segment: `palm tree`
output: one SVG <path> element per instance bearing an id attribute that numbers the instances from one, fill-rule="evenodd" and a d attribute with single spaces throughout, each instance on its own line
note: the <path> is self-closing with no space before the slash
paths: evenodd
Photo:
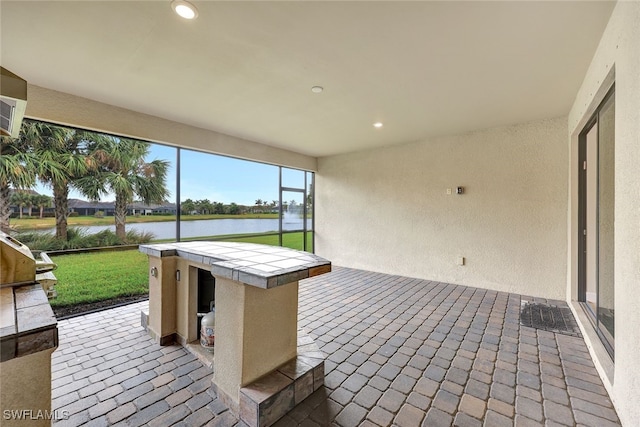
<path id="1" fill-rule="evenodd" d="M 28 209 L 28 216 L 31 217 L 32 215 L 32 211 L 33 207 L 35 204 L 35 198 L 36 194 L 32 194 L 27 192 L 26 195 L 25 200 L 25 204 Z"/>
<path id="2" fill-rule="evenodd" d="M 228 207 L 228 213 L 234 215 L 236 215 L 240 213 L 240 209 L 238 205 L 236 203 L 232 202 Z"/>
<path id="3" fill-rule="evenodd" d="M 56 237 L 67 241 L 68 195 L 70 186 L 76 187 L 76 181 L 96 168 L 96 163 L 87 153 L 87 146 L 103 137 L 92 132 L 69 129 L 41 122 L 25 120 L 22 126 L 20 137 L 26 145 L 32 147 L 33 153 L 36 160 L 34 167 L 39 180 L 52 187 L 56 221 Z"/>
<path id="4" fill-rule="evenodd" d="M 213 205 L 213 212 L 216 214 L 224 214 L 225 212 L 225 208 L 223 203 L 221 202 L 214 202 Z"/>
<path id="5" fill-rule="evenodd" d="M 33 167 L 33 158 L 21 140 L 2 137 L 0 140 L 0 231 L 6 232 L 10 232 L 9 221 L 11 213 L 10 206 L 11 188 L 18 189 L 23 189 L 30 188 L 35 184 L 36 176 Z"/>
<path id="6" fill-rule="evenodd" d="M 169 161 L 155 159 L 151 162 L 144 161 L 150 150 L 149 143 L 130 139 L 105 136 L 91 145 L 90 152 L 98 162 L 100 166 L 96 173 L 78 181 L 78 185 L 82 192 L 95 200 L 99 199 L 101 195 L 111 193 L 115 194 L 115 215 L 116 235 L 123 241 L 127 240 L 125 230 L 127 205 L 133 201 L 134 196 L 138 196 L 144 204 L 162 203 L 169 194 L 166 185 L 166 177 L 169 166 Z"/>
<path id="7" fill-rule="evenodd" d="M 14 191 L 11 195 L 10 200 L 11 204 L 18 206 L 19 212 L 19 218 L 22 219 L 23 215 L 24 206 L 29 204 L 30 194 L 23 190 Z"/>
<path id="8" fill-rule="evenodd" d="M 199 200 L 195 202 L 201 214 L 207 214 L 211 213 L 212 209 L 212 205 L 210 201 L 207 199 L 202 199 L 204 200 Z"/>
<path id="9" fill-rule="evenodd" d="M 192 214 L 196 207 L 195 203 L 192 199 L 188 198 L 183 202 L 181 202 L 181 212 L 186 213 L 184 214 L 190 215 Z"/>
<path id="10" fill-rule="evenodd" d="M 43 217 L 44 212 L 44 208 L 52 206 L 51 205 L 51 197 L 44 195 L 39 194 L 34 197 L 33 196 L 35 207 L 36 205 L 39 209 L 39 218 L 42 219 Z"/>

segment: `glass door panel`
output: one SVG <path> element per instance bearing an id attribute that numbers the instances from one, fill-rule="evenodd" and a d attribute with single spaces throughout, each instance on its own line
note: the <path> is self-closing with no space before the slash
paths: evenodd
<path id="1" fill-rule="evenodd" d="M 295 249 L 313 252 L 313 221 L 314 213 L 313 209 L 314 197 L 313 193 L 314 173 L 281 167 L 280 172 L 280 207 L 279 211 L 280 245 Z"/>
<path id="2" fill-rule="evenodd" d="M 282 187 L 296 188 L 303 189 L 305 184 L 304 185 L 305 177 L 305 171 L 293 169 L 282 167 Z"/>
<path id="3" fill-rule="evenodd" d="M 615 165 L 614 161 L 615 151 L 615 136 L 614 123 L 615 109 L 614 98 L 610 97 L 600 110 L 598 121 L 598 265 L 598 325 L 613 346 L 614 328 L 614 235 Z"/>
<path id="4" fill-rule="evenodd" d="M 282 191 L 282 198 L 283 207 L 282 212 L 282 227 L 283 231 L 303 231 L 305 227 L 304 220 L 305 213 L 304 198 L 304 194 L 302 191 L 298 192 L 290 191 Z"/>
<path id="5" fill-rule="evenodd" d="M 597 279 L 598 273 L 597 268 L 598 260 L 597 227 L 598 203 L 596 190 L 598 185 L 598 168 L 591 167 L 586 169 L 586 184 L 587 186 L 586 199 L 586 289 L 585 300 L 593 315 L 597 313 Z M 586 158 L 587 165 L 597 165 L 598 151 L 598 125 L 596 122 L 586 135 Z"/>
<path id="6" fill-rule="evenodd" d="M 307 172 L 306 183 L 306 191 L 307 225 L 307 230 L 314 230 L 313 218 L 314 208 L 314 174 L 310 172 Z"/>

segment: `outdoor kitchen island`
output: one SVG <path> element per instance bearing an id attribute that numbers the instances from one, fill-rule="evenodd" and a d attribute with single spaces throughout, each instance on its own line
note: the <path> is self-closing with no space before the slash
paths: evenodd
<path id="1" fill-rule="evenodd" d="M 212 385 L 223 402 L 244 422 L 250 426 L 269 426 L 324 384 L 324 356 L 310 337 L 297 328 L 298 294 L 298 281 L 331 271 L 331 262 L 313 254 L 280 247 L 243 243 L 219 242 L 185 242 L 180 243 L 141 245 L 139 250 L 149 256 L 149 314 L 142 313 L 142 322 L 151 336 L 161 345 L 177 342 L 185 346 L 198 339 L 198 308 L 203 291 L 199 283 L 203 278 L 202 270 L 208 271 L 215 279 L 214 297 L 215 309 L 215 350 Z"/>

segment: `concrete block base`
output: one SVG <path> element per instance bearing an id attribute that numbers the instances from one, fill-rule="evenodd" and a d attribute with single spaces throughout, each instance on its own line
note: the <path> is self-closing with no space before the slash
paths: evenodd
<path id="1" fill-rule="evenodd" d="M 310 337 L 300 330 L 298 336 L 298 356 L 263 377 L 240 389 L 240 399 L 238 411 L 238 418 L 251 427 L 267 427 L 273 424 L 314 392 L 324 385 L 324 356 Z"/>

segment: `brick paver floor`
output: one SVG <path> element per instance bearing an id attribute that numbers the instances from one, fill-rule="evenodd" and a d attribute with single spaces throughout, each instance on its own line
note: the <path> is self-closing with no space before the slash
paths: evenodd
<path id="1" fill-rule="evenodd" d="M 276 426 L 458 426 L 620 426 L 619 420 L 581 338 L 520 326 L 519 315 L 523 296 L 346 268 L 334 267 L 334 272 L 300 282 L 299 322 L 313 337 L 327 356 L 325 385 L 278 422 Z M 70 418 L 54 425 L 140 425 L 231 426 L 240 425 L 208 387 L 212 373 L 180 346 L 158 347 L 140 327 L 140 311 L 148 303 L 139 303 L 59 322 L 60 344 L 53 357 L 53 409 L 69 411 Z"/>

